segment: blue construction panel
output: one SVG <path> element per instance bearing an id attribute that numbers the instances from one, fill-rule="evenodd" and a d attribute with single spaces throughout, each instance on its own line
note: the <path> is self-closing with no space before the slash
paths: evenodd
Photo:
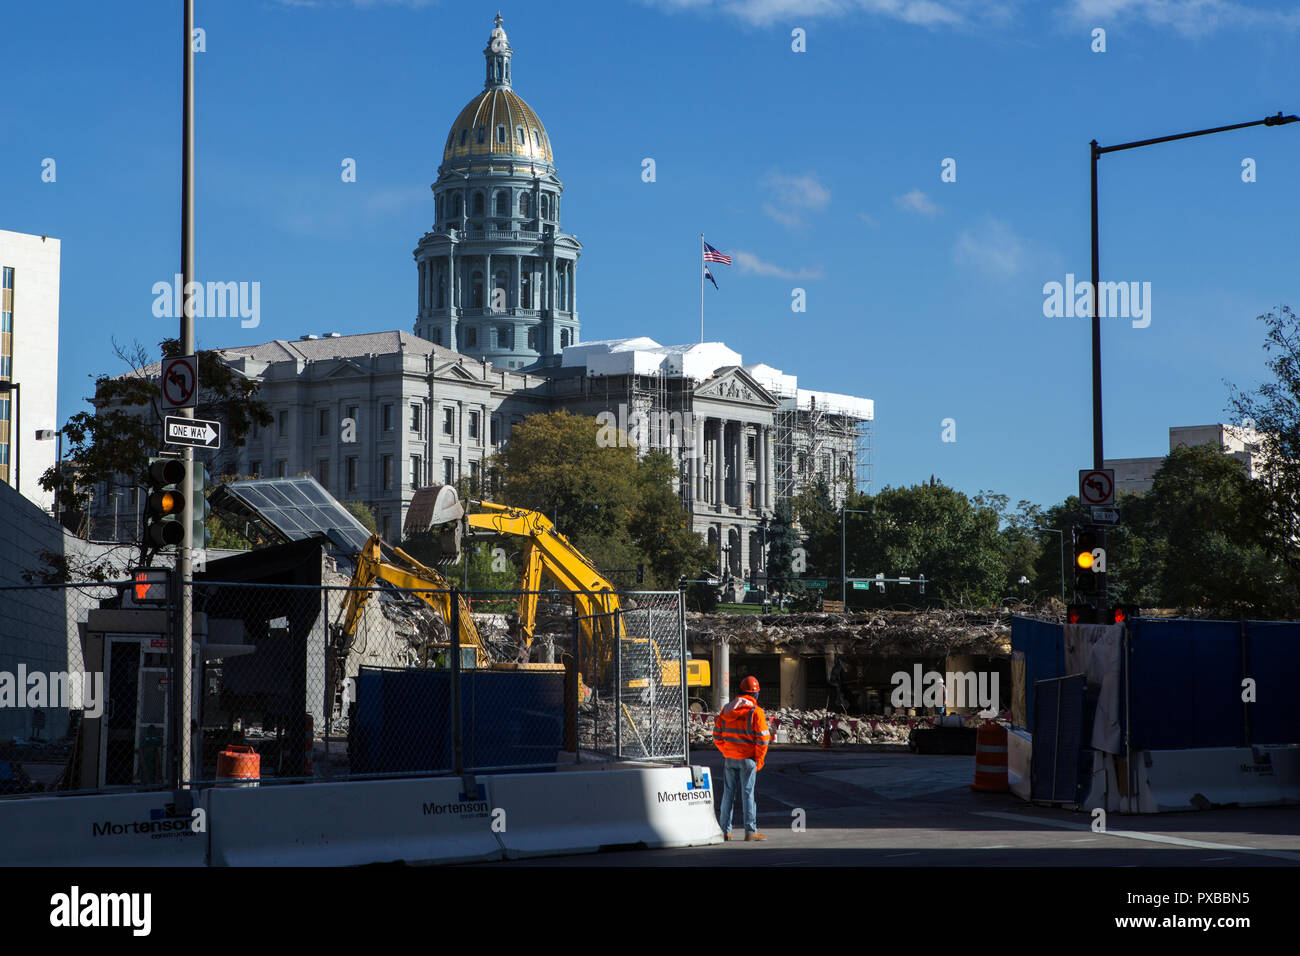
<path id="1" fill-rule="evenodd" d="M 1064 663 L 1063 640 L 1063 628 L 1060 624 L 1028 618 L 1014 617 L 1012 623 L 1012 654 L 1022 653 L 1025 664 L 1025 679 L 1027 729 L 1032 733 L 1034 729 L 1036 682 L 1063 676 Z"/>
<path id="2" fill-rule="evenodd" d="M 1256 701 L 1249 705 L 1250 744 L 1300 744 L 1300 709 L 1296 701 L 1296 692 L 1300 685 L 1300 626 L 1292 622 L 1247 622 L 1247 675 L 1256 681 Z M 1238 709 L 1244 706 L 1240 701 L 1241 691 L 1239 685 L 1235 692 Z"/>
<path id="3" fill-rule="evenodd" d="M 1081 786 L 1087 782 L 1083 766 L 1086 710 L 1084 677 L 1078 675 L 1041 681 L 1035 695 L 1034 723 L 1037 727 L 1031 759 L 1031 800 L 1064 803 L 1079 802 Z"/>
<path id="4" fill-rule="evenodd" d="M 1181 749 L 1243 745 L 1245 733 L 1241 700 L 1241 658 L 1238 622 L 1195 620 L 1137 620 L 1130 624 L 1131 708 L 1131 737 L 1133 749 Z"/>
<path id="5" fill-rule="evenodd" d="M 450 713 L 451 671 L 446 669 L 398 669 L 362 668 L 357 678 L 357 702 L 350 763 L 353 773 L 443 772 L 455 769 Z M 469 670 L 461 673 L 462 756 L 464 769 L 554 765 L 564 739 L 564 674 L 559 672 L 505 672 Z"/>

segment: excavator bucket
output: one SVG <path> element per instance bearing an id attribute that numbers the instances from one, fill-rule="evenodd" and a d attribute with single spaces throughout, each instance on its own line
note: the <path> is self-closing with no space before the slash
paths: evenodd
<path id="1" fill-rule="evenodd" d="M 417 534 L 431 533 L 435 535 L 440 549 L 440 554 L 436 564 L 452 563 L 459 559 L 461 551 L 462 519 L 465 511 L 454 487 L 450 485 L 432 485 L 415 491 L 403 525 L 403 536 L 407 538 Z"/>

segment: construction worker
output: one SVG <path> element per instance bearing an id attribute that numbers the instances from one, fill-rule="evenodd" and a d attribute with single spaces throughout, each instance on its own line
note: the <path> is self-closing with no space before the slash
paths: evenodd
<path id="1" fill-rule="evenodd" d="M 764 766 L 770 736 L 764 712 L 755 701 L 760 689 L 758 680 L 751 675 L 742 679 L 740 696 L 729 701 L 715 718 L 714 743 L 724 756 L 724 786 L 720 806 L 720 824 L 726 841 L 731 839 L 733 808 L 739 793 L 746 840 L 766 840 L 765 835 L 757 831 L 757 817 L 754 790 L 756 775 Z"/>

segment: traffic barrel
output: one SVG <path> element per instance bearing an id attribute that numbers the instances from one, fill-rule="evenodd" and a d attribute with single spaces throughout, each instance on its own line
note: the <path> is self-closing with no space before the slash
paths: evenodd
<path id="1" fill-rule="evenodd" d="M 1008 764 L 1007 729 L 1000 724 L 987 720 L 978 728 L 976 742 L 976 756 L 974 780 L 970 789 L 986 792 L 1005 792 L 1009 790 L 1008 779 Z"/>
<path id="2" fill-rule="evenodd" d="M 217 779 L 235 787 L 256 787 L 260 778 L 260 756 L 251 746 L 237 745 L 229 745 L 218 754 Z"/>

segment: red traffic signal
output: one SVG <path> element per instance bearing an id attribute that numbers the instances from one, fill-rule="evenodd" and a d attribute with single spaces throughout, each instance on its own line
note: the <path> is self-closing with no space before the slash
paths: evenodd
<path id="1" fill-rule="evenodd" d="M 1128 604 L 1118 604 L 1111 608 L 1108 615 L 1108 623 L 1121 624 L 1140 616 L 1140 609 L 1136 605 Z"/>
<path id="2" fill-rule="evenodd" d="M 1092 624 L 1097 622 L 1097 608 L 1091 604 L 1071 604 L 1067 606 L 1066 623 L 1073 624 Z"/>

